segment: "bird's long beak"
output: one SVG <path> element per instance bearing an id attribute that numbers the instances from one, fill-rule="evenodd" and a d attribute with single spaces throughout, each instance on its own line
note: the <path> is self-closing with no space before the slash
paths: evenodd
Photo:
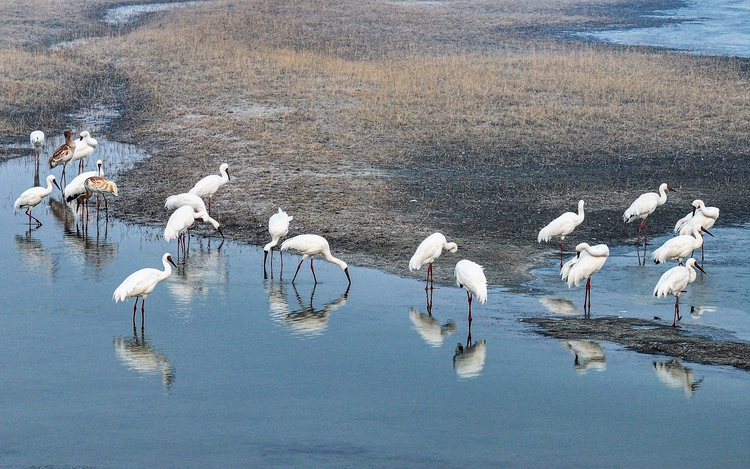
<path id="1" fill-rule="evenodd" d="M 229 170 L 226 171 L 227 175 L 227 179 L 230 180 L 231 180 L 230 174 Z"/>
<path id="2" fill-rule="evenodd" d="M 701 227 L 701 230 L 706 233 L 713 237 L 715 236 L 703 227 Z"/>
<path id="3" fill-rule="evenodd" d="M 266 265 L 266 260 L 268 255 L 268 251 L 264 250 L 264 269 Z"/>
<path id="4" fill-rule="evenodd" d="M 351 281 L 350 276 L 348 271 L 348 267 L 344 269 L 344 271 L 346 275 L 349 282 L 349 286 L 351 285 Z"/>
<path id="5" fill-rule="evenodd" d="M 677 191 L 669 186 L 666 188 L 670 191 L 677 192 Z"/>
<path id="6" fill-rule="evenodd" d="M 218 228 L 217 226 L 217 231 L 221 234 L 222 238 L 226 238 L 225 237 L 222 231 L 221 226 L 219 226 Z"/>
<path id="7" fill-rule="evenodd" d="M 62 192 L 62 190 L 58 184 L 55 178 L 53 181 L 53 184 L 59 189 L 57 190 L 61 190 Z"/>
<path id="8" fill-rule="evenodd" d="M 697 207 L 693 206 L 692 208 L 692 212 L 693 216 L 694 216 L 697 209 Z"/>
<path id="9" fill-rule="evenodd" d="M 706 273 L 703 268 L 699 265 L 698 266 L 697 262 L 693 265 L 695 265 L 695 267 L 705 274 L 706 274 Z"/>
<path id="10" fill-rule="evenodd" d="M 167 258 L 168 262 L 172 264 L 176 269 L 177 267 L 173 260 L 171 256 L 168 256 Z"/>

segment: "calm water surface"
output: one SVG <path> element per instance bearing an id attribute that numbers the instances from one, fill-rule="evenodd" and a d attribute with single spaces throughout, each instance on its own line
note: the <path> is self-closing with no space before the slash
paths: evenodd
<path id="1" fill-rule="evenodd" d="M 322 261 L 315 263 L 320 282 L 315 288 L 306 263 L 295 286 L 290 283 L 298 257 L 286 256 L 283 277 L 277 270 L 264 279 L 261 248 L 217 239 L 193 239 L 186 263 L 148 297 L 145 330 L 132 330 L 132 302 L 114 304 L 111 293 L 128 274 L 142 267 L 159 267 L 164 251 L 176 252 L 176 242 L 164 243 L 159 230 L 126 225 L 92 211 L 86 236 L 81 222 L 59 202 L 59 191 L 32 211 L 45 225 L 29 233 L 25 214 L 12 215 L 14 199 L 34 181 L 32 156 L 0 163 L 0 187 L 6 221 L 0 228 L 3 293 L 0 381 L 0 467 L 58 466 L 135 467 L 405 467 L 409 468 L 508 467 L 750 467 L 750 374 L 736 369 L 670 361 L 671 357 L 640 355 L 612 343 L 584 344 L 545 338 L 517 319 L 529 315 L 580 314 L 583 288 L 568 289 L 558 278 L 553 242 L 547 266 L 536 269 L 537 279 L 518 292 L 491 286 L 488 304 L 475 306 L 470 347 L 455 357 L 457 343 L 467 347 L 466 293 L 452 285 L 436 289 L 430 319 L 422 281 L 351 266 L 351 290 L 340 268 Z M 706 276 L 701 276 L 684 296 L 685 329 L 750 340 L 748 297 L 748 227 L 717 227 L 707 245 Z M 609 261 L 594 279 L 592 315 L 659 316 L 671 321 L 672 300 L 650 298 L 654 285 L 666 267 L 639 267 L 631 248 L 613 248 Z M 94 134 L 101 144 L 91 158 L 104 158 L 107 174 L 124 169 L 143 154 Z M 461 252 L 443 255 L 434 268 L 452 269 Z M 45 161 L 57 142 L 48 146 L 42 156 Z M 570 350 L 580 348 L 578 361 Z"/>

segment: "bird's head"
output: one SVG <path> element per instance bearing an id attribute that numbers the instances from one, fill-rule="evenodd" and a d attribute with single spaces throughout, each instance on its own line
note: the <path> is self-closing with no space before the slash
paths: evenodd
<path id="1" fill-rule="evenodd" d="M 177 267 L 171 256 L 172 255 L 167 255 L 167 261 L 171 264 L 172 264 L 176 269 Z"/>
<path id="2" fill-rule="evenodd" d="M 714 237 L 714 235 L 708 231 L 705 227 L 701 226 L 701 231 L 713 237 Z"/>
<path id="3" fill-rule="evenodd" d="M 669 186 L 667 186 L 667 190 L 675 192 L 678 192 L 675 189 Z"/>
<path id="4" fill-rule="evenodd" d="M 222 230 L 221 226 L 217 226 L 216 228 L 218 232 L 219 232 L 222 237 L 222 238 L 226 238 L 225 237 Z"/>
<path id="5" fill-rule="evenodd" d="M 349 287 L 351 285 L 351 281 L 348 269 L 348 266 L 343 268 L 344 272 L 345 273 L 349 283 Z M 347 291 L 348 293 L 348 290 Z"/>
<path id="6" fill-rule="evenodd" d="M 59 185 L 58 184 L 57 180 L 53 177 L 52 180 L 53 184 L 59 189 L 57 190 L 61 190 Z"/>

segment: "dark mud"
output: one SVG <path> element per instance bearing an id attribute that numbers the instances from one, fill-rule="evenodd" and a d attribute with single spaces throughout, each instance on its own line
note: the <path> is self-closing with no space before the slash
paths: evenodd
<path id="1" fill-rule="evenodd" d="M 561 339 L 586 339 L 618 343 L 632 350 L 642 353 L 678 357 L 683 360 L 707 364 L 732 366 L 744 370 L 750 370 L 750 343 L 727 340 L 716 340 L 715 338 L 686 332 L 679 328 L 674 328 L 662 322 L 631 318 L 609 317 L 591 319 L 579 318 L 526 318 L 521 321 L 540 326 L 539 332 L 544 335 Z"/>

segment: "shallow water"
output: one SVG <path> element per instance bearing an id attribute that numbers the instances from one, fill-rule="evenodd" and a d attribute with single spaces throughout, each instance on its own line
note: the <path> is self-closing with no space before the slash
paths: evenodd
<path id="1" fill-rule="evenodd" d="M 687 0 L 684 7 L 672 10 L 658 11 L 647 17 L 665 20 L 666 24 L 657 27 L 635 28 L 614 28 L 601 31 L 575 33 L 579 36 L 616 44 L 663 47 L 696 54 L 737 57 L 750 57 L 750 0 Z"/>
<path id="2" fill-rule="evenodd" d="M 750 464 L 750 374 L 736 369 L 688 363 L 631 352 L 614 343 L 591 344 L 543 338 L 517 319 L 563 308 L 581 308 L 583 288 L 568 289 L 559 279 L 553 242 L 550 246 L 549 264 L 536 270 L 537 278 L 518 292 L 490 286 L 488 304 L 475 305 L 470 347 L 456 357 L 456 344 L 468 345 L 466 293 L 452 285 L 434 291 L 432 318 L 427 314 L 424 282 L 351 266 L 351 290 L 341 269 L 322 260 L 316 263 L 319 285 L 315 288 L 306 262 L 295 285 L 290 283 L 298 257 L 286 255 L 281 277 L 276 253 L 274 274 L 264 278 L 261 248 L 216 239 L 193 239 L 186 263 L 148 297 L 144 332 L 132 326 L 132 303 L 113 303 L 112 292 L 127 275 L 142 267 L 159 267 L 163 251 L 175 252 L 176 244 L 163 242 L 160 230 L 126 225 L 92 211 L 86 236 L 81 223 L 59 203 L 44 202 L 32 212 L 45 224 L 30 233 L 24 213 L 11 216 L 14 198 L 33 182 L 33 156 L 0 163 L 0 187 L 7 222 L 0 227 L 0 245 L 5 254 L 0 279 L 5 285 L 1 318 L 4 329 L 0 393 L 5 424 L 0 429 L 0 467 L 54 466 L 141 467 L 427 467 L 508 466 L 512 467 L 633 466 L 746 467 Z M 747 273 L 748 228 L 717 227 L 707 242 L 706 271 L 683 295 L 683 308 L 703 307 L 701 315 L 684 314 L 683 327 L 717 336 L 750 338 Z M 633 248 L 615 247 L 606 265 L 593 279 L 593 315 L 620 315 L 671 320 L 672 299 L 651 299 L 652 288 L 666 266 L 638 266 Z M 110 175 L 144 154 L 95 134 L 101 145 L 91 158 L 104 158 Z M 451 270 L 461 251 L 440 258 L 434 268 Z"/>

